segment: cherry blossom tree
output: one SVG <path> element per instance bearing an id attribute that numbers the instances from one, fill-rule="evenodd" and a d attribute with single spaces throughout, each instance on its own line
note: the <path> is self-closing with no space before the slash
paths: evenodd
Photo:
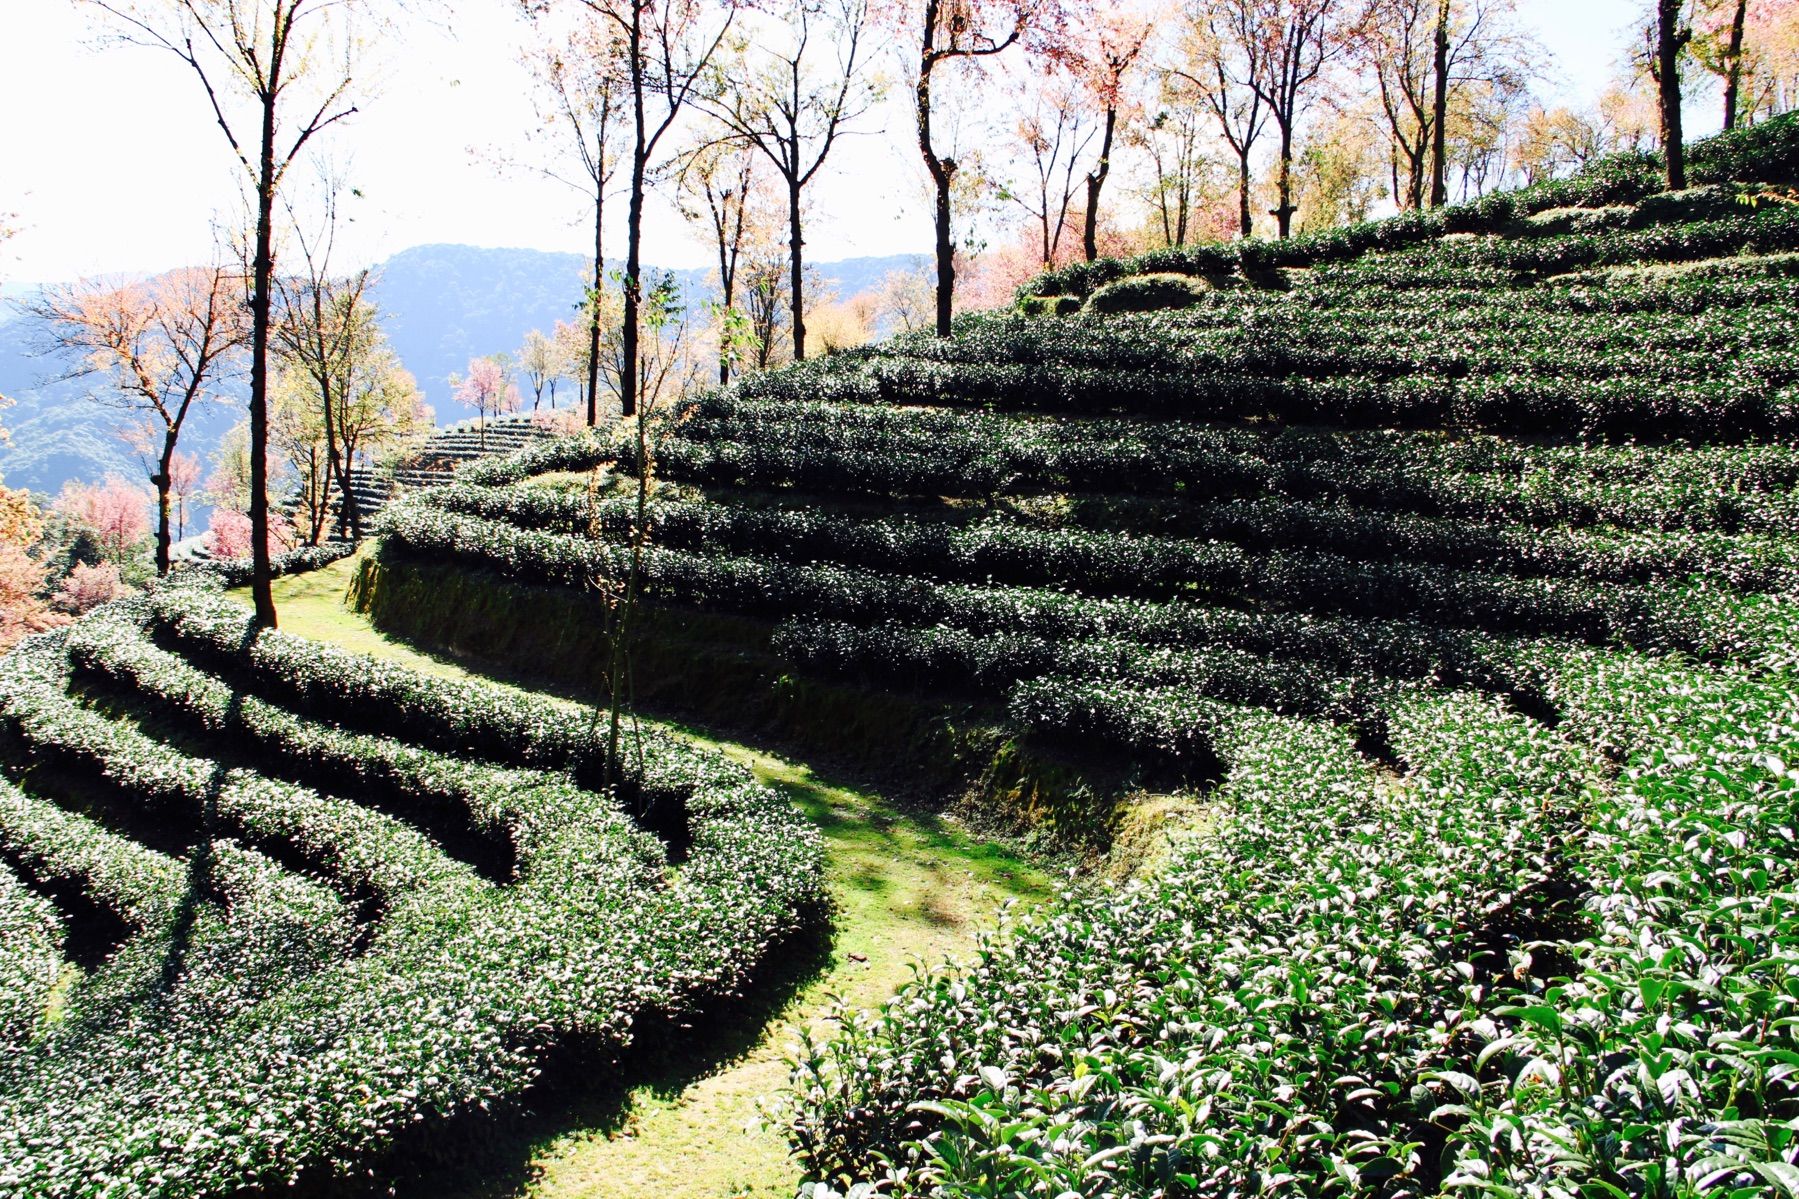
<path id="1" fill-rule="evenodd" d="M 1075 9 L 1063 49 L 1094 108 L 1098 109 L 1101 129 L 1097 160 L 1086 173 L 1083 251 L 1087 261 L 1094 261 L 1099 255 L 1097 236 L 1101 192 L 1109 176 L 1120 119 L 1130 101 L 1126 83 L 1139 62 L 1152 30 L 1148 16 L 1110 0 L 1088 0 Z"/>
<path id="2" fill-rule="evenodd" d="M 1691 50 L 1695 60 L 1722 83 L 1722 128 L 1728 131 L 1753 119 L 1757 111 L 1780 111 L 1780 93 L 1786 85 L 1788 103 L 1795 53 L 1799 48 L 1799 0 L 1697 0 L 1694 6 Z"/>
<path id="3" fill-rule="evenodd" d="M 66 623 L 67 618 L 53 611 L 40 596 L 46 585 L 46 565 L 26 548 L 10 542 L 0 542 L 0 653 L 10 649 L 25 637 Z"/>
<path id="4" fill-rule="evenodd" d="M 252 527 L 249 517 L 234 509 L 219 507 L 213 510 L 209 522 L 209 528 L 204 541 L 204 548 L 211 557 L 219 559 L 238 559 L 250 554 Z"/>
<path id="5" fill-rule="evenodd" d="M 168 474 L 170 492 L 176 502 L 177 538 L 185 538 L 186 509 L 190 499 L 200 492 L 203 476 L 203 464 L 197 455 L 183 451 L 171 455 Z"/>
<path id="6" fill-rule="evenodd" d="M 44 530 L 43 514 L 26 490 L 0 487 L 0 652 L 6 651 L 26 636 L 52 628 L 67 620 L 47 606 L 42 597 L 47 581 L 47 565 L 33 549 Z"/>
<path id="7" fill-rule="evenodd" d="M 93 532 L 108 560 L 118 564 L 126 562 L 131 552 L 147 535 L 150 525 L 147 513 L 150 503 L 149 497 L 119 476 L 113 474 L 99 487 L 74 480 L 65 485 L 55 504 L 56 510 Z"/>
<path id="8" fill-rule="evenodd" d="M 97 564 L 75 563 L 50 601 L 56 608 L 73 616 L 79 616 L 100 605 L 129 594 L 132 590 L 122 579 L 117 563 L 108 562 Z"/>
<path id="9" fill-rule="evenodd" d="M 43 350 L 73 357 L 74 364 L 62 378 L 94 378 L 102 383 L 94 398 L 133 415 L 124 437 L 145 462 L 157 502 L 156 570 L 165 576 L 170 568 L 172 465 L 185 424 L 196 409 L 216 397 L 219 385 L 228 377 L 246 340 L 240 301 L 242 282 L 222 266 L 178 270 L 146 281 L 122 283 L 90 282 L 47 290 L 26 309 L 41 325 Z"/>
<path id="10" fill-rule="evenodd" d="M 482 445 L 485 446 L 485 426 L 489 417 L 519 411 L 523 404 L 522 394 L 509 377 L 505 364 L 497 357 L 470 359 L 467 375 L 451 377 L 453 397 L 457 403 L 475 409 L 478 415 Z"/>

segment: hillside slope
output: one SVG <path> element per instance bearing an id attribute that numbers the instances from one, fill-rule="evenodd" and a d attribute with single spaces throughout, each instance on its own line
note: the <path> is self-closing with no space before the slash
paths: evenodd
<path id="1" fill-rule="evenodd" d="M 1791 923 L 1799 744 L 1794 645 L 1799 534 L 1798 206 L 1754 196 L 1792 179 L 1794 124 L 1696 147 L 1694 191 L 1654 195 L 1651 163 L 1617 162 L 1554 188 L 1288 245 L 1193 249 L 1051 276 L 1026 291 L 1029 312 L 966 318 L 950 340 L 915 337 L 746 380 L 687 406 L 658 438 L 647 576 L 653 610 L 636 645 L 638 695 L 948 786 L 971 783 L 973 803 L 1104 843 L 1109 799 L 1145 789 L 1186 792 L 1208 815 L 1163 866 L 1129 888 L 1088 893 L 906 989 L 879 1017 L 854 1019 L 798 1065 L 793 1139 L 820 1184 L 879 1179 L 891 1194 L 1424 1194 L 1469 1189 L 1519 1195 L 1783 1194 L 1799 1176 L 1799 947 Z M 606 461 L 610 447 L 571 441 L 481 469 L 391 512 L 363 597 L 378 619 L 428 639 L 590 671 L 600 620 L 590 581 L 622 573 L 632 500 L 570 477 Z M 540 619 L 524 634 L 493 616 L 523 598 Z"/>

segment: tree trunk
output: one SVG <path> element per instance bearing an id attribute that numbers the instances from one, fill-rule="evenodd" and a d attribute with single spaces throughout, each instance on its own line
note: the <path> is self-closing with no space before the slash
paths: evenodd
<path id="1" fill-rule="evenodd" d="M 1728 132 L 1736 127 L 1740 92 L 1742 47 L 1744 38 L 1748 0 L 1737 0 L 1733 16 L 1728 46 L 1728 68 L 1723 100 L 1723 130 Z"/>
<path id="2" fill-rule="evenodd" d="M 936 314 L 936 332 L 938 337 L 947 337 L 951 335 L 955 278 L 954 251 L 951 224 L 951 175 L 945 168 L 938 168 L 936 181 L 935 228 L 937 276 Z"/>
<path id="3" fill-rule="evenodd" d="M 1276 218 L 1279 238 L 1285 240 L 1291 236 L 1291 221 L 1296 207 L 1291 203 L 1292 128 L 1290 120 L 1281 122 L 1281 142 L 1278 181 L 1278 206 L 1270 212 Z"/>
<path id="4" fill-rule="evenodd" d="M 158 575 L 166 577 L 171 570 L 171 537 L 170 533 L 171 515 L 170 493 L 171 487 L 171 461 L 175 446 L 175 438 L 172 434 L 165 437 L 163 450 L 158 465 L 158 470 L 150 479 L 157 495 L 158 520 L 155 555 L 155 566 Z"/>
<path id="5" fill-rule="evenodd" d="M 621 415 L 627 419 L 636 415 L 638 403 L 639 312 L 642 293 L 640 276 L 642 224 L 648 153 L 644 101 L 645 83 L 643 78 L 641 8 L 634 4 L 628 51 L 631 57 L 634 134 L 631 183 L 627 215 L 627 254 L 625 271 L 620 380 Z"/>
<path id="6" fill-rule="evenodd" d="M 1685 190 L 1686 184 L 1678 56 L 1691 32 L 1678 30 L 1681 0 L 1658 0 L 1656 75 L 1659 91 L 1662 143 L 1666 164 L 1666 180 L 1669 190 Z"/>
<path id="7" fill-rule="evenodd" d="M 788 179 L 789 207 L 790 278 L 792 321 L 794 344 L 793 356 L 795 362 L 804 361 L 806 356 L 803 293 L 803 247 L 800 185 L 797 174 L 791 172 Z M 793 159 L 797 165 L 797 156 Z"/>
<path id="8" fill-rule="evenodd" d="M 1107 106 L 1105 117 L 1105 124 L 1099 161 L 1096 170 L 1087 175 L 1086 211 L 1084 227 L 1083 244 L 1086 261 L 1093 262 L 1098 257 L 1097 238 L 1097 220 L 1101 190 L 1109 173 L 1111 150 L 1115 132 L 1117 112 L 1116 106 Z"/>
<path id="9" fill-rule="evenodd" d="M 250 459 L 251 585 L 257 625 L 271 629 L 278 624 L 272 593 L 269 536 L 270 527 L 267 488 L 268 421 L 267 416 L 268 366 L 271 323 L 273 258 L 272 235 L 275 177 L 276 95 L 270 94 L 263 99 L 255 256 L 253 264 L 251 377 L 249 405 Z"/>
<path id="10" fill-rule="evenodd" d="M 628 418 L 635 416 L 638 404 L 639 311 L 641 300 L 641 235 L 645 182 L 645 157 L 640 148 L 633 162 L 632 184 L 628 210 L 626 271 L 623 283 L 624 295 L 620 382 L 621 416 Z"/>
<path id="11" fill-rule="evenodd" d="M 730 320 L 734 307 L 736 266 L 734 260 L 734 251 L 729 251 L 726 242 L 725 226 L 722 220 L 718 223 L 719 239 L 719 265 L 721 312 L 721 326 L 719 365 L 719 382 L 721 387 L 729 384 L 732 355 L 732 348 L 728 339 L 732 329 Z M 741 236 L 741 221 L 738 229 Z"/>
<path id="12" fill-rule="evenodd" d="M 603 188 L 596 182 L 595 203 L 593 275 L 588 335 L 589 355 L 586 384 L 587 392 L 587 426 L 597 426 L 597 400 L 601 328 L 601 301 L 604 283 L 603 240 Z"/>
<path id="13" fill-rule="evenodd" d="M 352 486 L 353 461 L 342 452 L 328 384 L 321 387 L 327 442 L 327 464 L 328 480 L 334 479 L 340 495 L 340 502 L 337 523 L 338 535 L 354 541 L 360 539 L 360 518 Z M 327 485 L 325 500 L 327 512 L 329 487 Z"/>
<path id="14" fill-rule="evenodd" d="M 1447 204 L 1446 137 L 1448 92 L 1450 0 L 1439 0 L 1438 17 L 1435 34 L 1435 67 L 1431 164 L 1431 188 L 1430 199 L 1432 207 L 1439 208 Z"/>
<path id="15" fill-rule="evenodd" d="M 360 505 L 354 490 L 354 460 L 344 454 L 339 461 L 332 464 L 340 497 L 338 520 L 339 535 L 353 542 L 360 540 L 362 534 Z M 338 451 L 329 449 L 328 453 L 334 457 L 338 456 Z"/>
<path id="16" fill-rule="evenodd" d="M 930 93 L 931 43 L 936 6 L 932 3 L 928 8 L 924 57 L 916 90 L 916 112 L 918 139 L 922 157 L 932 178 L 935 192 L 935 240 L 937 275 L 936 332 L 938 337 L 947 337 L 951 334 L 955 275 L 951 218 L 951 187 L 956 166 L 953 160 L 938 159 L 934 151 L 931 138 L 931 97 Z"/>
<path id="17" fill-rule="evenodd" d="M 1239 168 L 1239 203 L 1240 237 L 1246 240 L 1253 235 L 1253 219 L 1251 209 L 1251 179 L 1250 154 L 1247 149 L 1238 150 Z"/>

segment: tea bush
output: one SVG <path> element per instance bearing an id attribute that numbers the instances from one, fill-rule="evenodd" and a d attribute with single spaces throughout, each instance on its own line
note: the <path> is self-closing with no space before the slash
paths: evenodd
<path id="1" fill-rule="evenodd" d="M 737 999 L 774 947 L 815 927 L 825 911 L 817 836 L 785 802 L 737 768 L 653 729 L 626 776 L 627 804 L 573 777 L 593 756 L 594 715 L 473 683 L 447 683 L 280 633 L 255 634 L 250 615 L 204 576 L 99 610 L 73 628 L 33 639 L 0 663 L 0 722 L 15 783 L 0 783 L 0 884 L 9 982 L 0 1073 L 0 1194 L 215 1195 L 363 1172 L 419 1127 L 514 1098 L 540 1074 L 546 1056 L 573 1042 L 616 1055 L 646 1018 L 679 1019 Z M 89 910 L 111 914 L 113 940 L 71 986 L 58 1019 L 45 1021 L 44 998 L 58 969 L 52 936 L 106 934 Z M 678 862 L 631 818 L 653 800 L 680 812 L 685 857 Z M 15 872 L 52 895 L 52 911 L 13 884 Z M 338 695 L 326 714 L 281 699 Z"/>

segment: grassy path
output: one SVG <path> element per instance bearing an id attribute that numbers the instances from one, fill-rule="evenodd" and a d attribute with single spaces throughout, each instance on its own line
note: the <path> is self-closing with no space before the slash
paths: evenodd
<path id="1" fill-rule="evenodd" d="M 762 1118 L 785 1084 L 784 1056 L 802 1026 L 820 1030 L 833 994 L 860 1008 L 876 1005 L 910 976 L 910 963 L 967 951 L 1007 901 L 1039 903 L 1054 886 L 1040 870 L 1002 846 L 969 836 L 951 822 L 893 807 L 876 796 L 834 785 L 803 766 L 738 744 L 707 740 L 792 798 L 818 825 L 826 838 L 830 887 L 839 907 L 830 951 L 774 1009 L 748 1027 L 696 1040 L 628 1094 L 548 1114 L 517 1133 L 498 1166 L 445 1188 L 436 1179 L 431 1193 L 478 1199 L 518 1195 L 558 1199 L 648 1195 L 690 1199 L 792 1197 L 799 1178 L 781 1132 Z M 312 574 L 275 582 L 282 629 L 359 652 L 392 658 L 433 673 L 463 677 L 468 668 L 385 637 L 341 602 L 354 567 L 348 561 Z"/>

